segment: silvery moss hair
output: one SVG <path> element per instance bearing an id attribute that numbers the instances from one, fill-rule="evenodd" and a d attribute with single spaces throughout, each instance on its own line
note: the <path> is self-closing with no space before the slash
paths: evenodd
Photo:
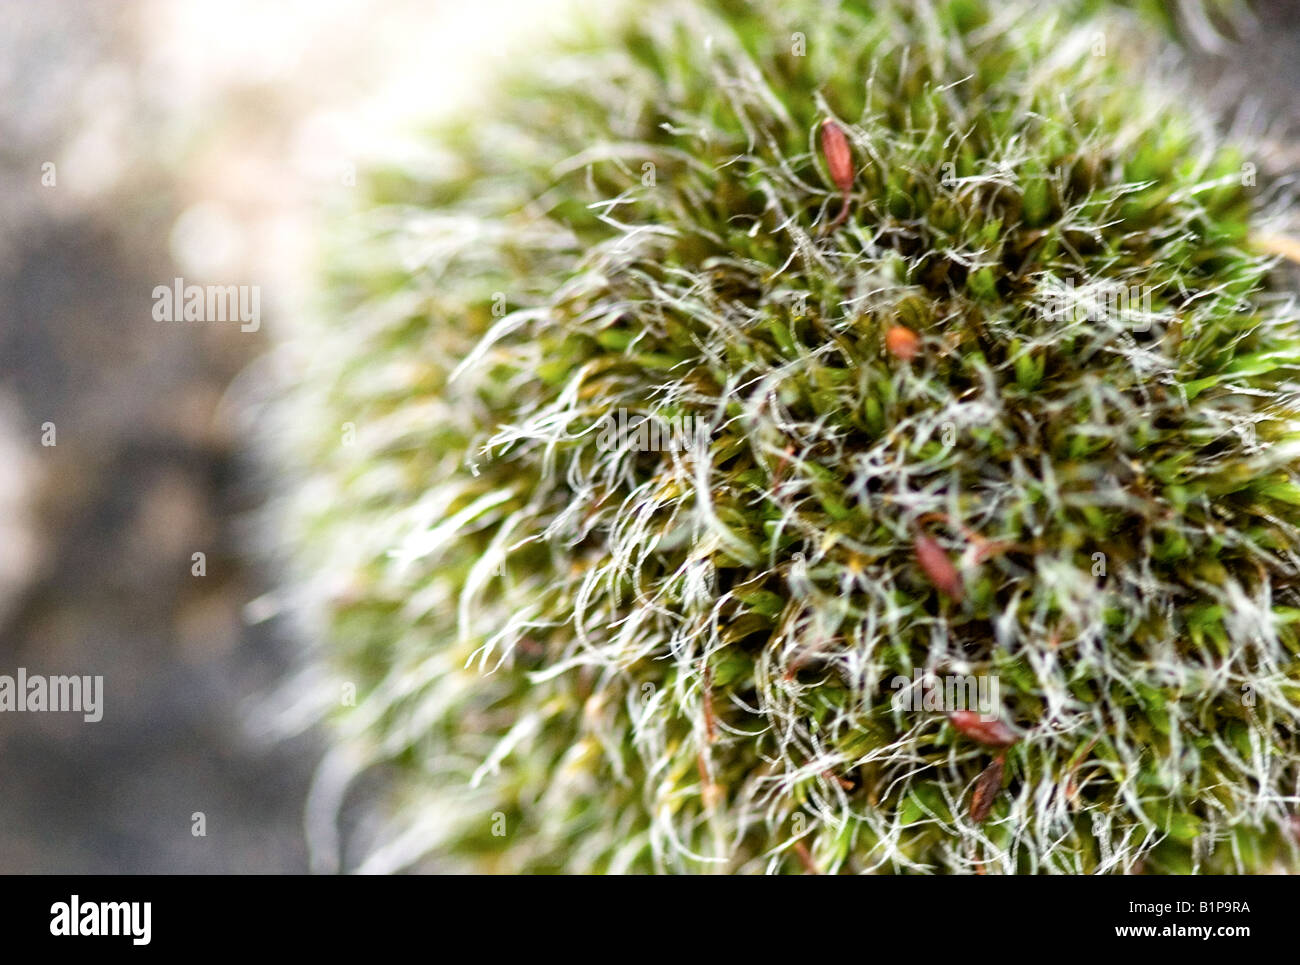
<path id="1" fill-rule="evenodd" d="M 492 105 L 430 134 L 442 153 L 368 172 L 334 242 L 323 320 L 304 327 L 280 414 L 298 474 L 280 520 L 298 559 L 298 608 L 316 623 L 313 665 L 334 742 L 311 804 L 325 825 L 351 776 L 387 764 L 386 829 L 361 868 L 464 867 L 500 871 L 946 872 L 1203 872 L 1297 867 L 1293 825 L 1300 779 L 1300 486 L 1296 310 L 1258 241 L 1263 223 L 1249 164 L 1175 88 L 1135 66 L 1136 14 L 1078 1 L 1038 7 L 1018 0 L 660 0 L 593 28 L 525 74 L 503 81 Z M 953 705 L 965 693 L 997 694 L 995 706 Z"/>

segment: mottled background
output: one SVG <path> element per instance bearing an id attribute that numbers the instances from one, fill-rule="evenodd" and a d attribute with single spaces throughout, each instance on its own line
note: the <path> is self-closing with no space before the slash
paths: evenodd
<path id="1" fill-rule="evenodd" d="M 257 509 L 270 476 L 253 452 L 245 400 L 279 320 L 309 304 L 313 244 L 322 215 L 366 157 L 398 151 L 407 121 L 472 99 L 502 61 L 531 55 L 534 40 L 563 15 L 561 0 L 446 2 L 336 0 L 0 1 L 0 672 L 104 674 L 105 714 L 97 725 L 72 714 L 0 714 L 0 872 L 287 872 L 309 868 L 301 816 L 321 747 L 312 733 L 274 740 L 266 731 L 268 699 L 291 663 L 294 644 L 275 614 L 271 574 L 257 562 Z M 1300 87 L 1300 1 L 1263 3 L 1237 45 L 1195 55 L 1207 110 L 1271 130 L 1262 172 L 1289 177 Z M 151 291 L 178 275 L 197 284 L 255 284 L 261 288 L 262 328 L 254 334 L 218 323 L 175 325 L 153 321 Z M 207 576 L 191 576 L 193 552 L 206 553 Z M 206 837 L 191 835 L 191 814 L 206 815 Z M 57 446 L 41 447 L 41 425 L 57 428 Z M 53 162 L 56 184 L 42 185 L 44 163 Z"/>
<path id="2" fill-rule="evenodd" d="M 256 563 L 256 509 L 264 483 L 241 412 L 254 361 L 275 336 L 278 319 L 310 302 L 311 254 L 320 218 L 366 156 L 398 151 L 405 122 L 471 99 L 525 27 L 537 36 L 557 3 L 322 0 L 115 2 L 0 0 L 0 672 L 104 674 L 104 719 L 89 725 L 76 714 L 0 713 L 0 872 L 278 872 L 307 870 L 302 808 L 321 750 L 311 734 L 280 742 L 265 735 L 266 701 L 291 661 L 293 645 L 265 598 L 272 577 Z M 260 286 L 262 325 L 256 334 L 222 323 L 170 324 L 152 320 L 152 289 L 180 275 L 187 283 Z M 207 576 L 191 576 L 193 552 L 205 552 Z M 39 444 L 46 421 L 56 425 L 57 445 Z M 195 811 L 206 816 L 206 837 L 190 834 Z M 44 163 L 54 163 L 55 185 L 42 185 Z"/>

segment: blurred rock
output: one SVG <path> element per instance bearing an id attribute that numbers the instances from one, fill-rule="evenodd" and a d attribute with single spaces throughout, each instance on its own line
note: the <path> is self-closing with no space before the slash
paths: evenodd
<path id="1" fill-rule="evenodd" d="M 24 438 L 20 426 L 20 409 L 9 394 L 0 391 L 0 626 L 4 626 L 20 597 L 37 575 L 44 563 L 44 546 L 34 513 L 33 501 L 40 482 L 39 463 L 30 450 L 37 441 L 32 437 Z"/>

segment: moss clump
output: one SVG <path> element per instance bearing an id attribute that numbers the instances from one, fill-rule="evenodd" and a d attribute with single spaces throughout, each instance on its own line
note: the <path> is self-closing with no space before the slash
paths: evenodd
<path id="1" fill-rule="evenodd" d="M 1239 157 L 1182 105 L 1121 65 L 1132 24 L 1085 20 L 1079 4 L 1042 12 L 1025 3 L 984 0 L 659 2 L 552 57 L 546 71 L 504 85 L 498 106 L 437 134 L 452 150 L 436 171 L 407 166 L 373 173 L 362 210 L 336 248 L 331 322 L 312 330 L 285 412 L 306 477 L 293 495 L 289 530 L 305 564 L 304 609 L 322 618 L 320 662 L 357 687 L 357 703 L 333 711 L 337 761 L 399 763 L 391 829 L 367 868 L 399 867 L 429 853 L 498 870 L 1068 872 L 1264 870 L 1296 862 L 1287 828 L 1300 781 L 1296 379 L 1300 333 L 1249 241 L 1253 212 Z M 983 721 L 941 700 L 912 709 L 897 682 L 924 674 L 997 683 L 996 705 Z"/>

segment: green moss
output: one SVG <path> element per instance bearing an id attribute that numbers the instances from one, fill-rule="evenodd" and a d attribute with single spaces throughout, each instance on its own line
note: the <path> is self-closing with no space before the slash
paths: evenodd
<path id="1" fill-rule="evenodd" d="M 1240 160 L 1179 103 L 1124 67 L 1122 24 L 988 0 L 840 1 L 658 3 L 554 57 L 546 74 L 506 82 L 495 109 L 436 134 L 456 159 L 445 172 L 379 171 L 336 244 L 329 323 L 311 330 L 285 413 L 303 480 L 286 519 L 307 578 L 301 599 L 322 625 L 319 659 L 360 694 L 330 715 L 340 748 L 360 763 L 401 762 L 390 842 L 370 867 L 461 855 L 491 870 L 1200 871 L 1295 866 L 1287 825 L 1299 782 L 1296 399 L 1300 335 L 1249 240 L 1253 203 Z M 942 712 L 899 708 L 890 683 L 915 671 L 998 678 L 998 715 L 1018 734 L 986 818 L 972 817 L 972 788 L 995 754 Z M 703 434 L 703 446 L 646 452 L 607 428 L 645 419 Z M 848 213 L 818 137 L 828 119 L 847 135 L 853 157 Z M 920 534 L 935 542 L 961 586 L 943 593 L 942 560 L 925 561 Z M 898 325 L 916 336 L 911 360 L 885 344 Z"/>

